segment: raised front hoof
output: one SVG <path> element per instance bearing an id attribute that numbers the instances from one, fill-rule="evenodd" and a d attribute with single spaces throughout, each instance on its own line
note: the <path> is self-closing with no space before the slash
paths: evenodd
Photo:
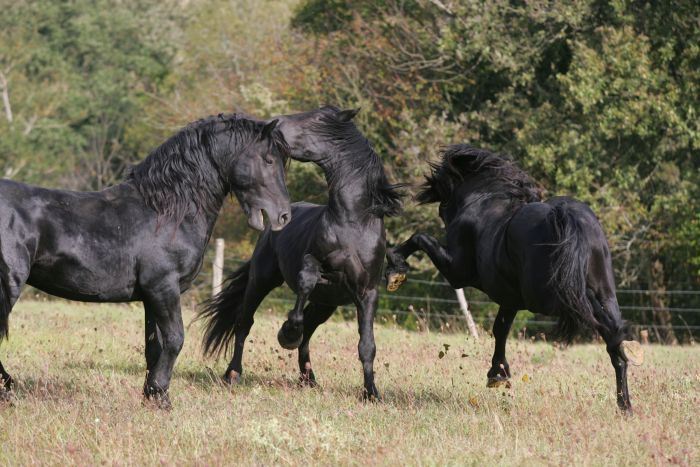
<path id="1" fill-rule="evenodd" d="M 620 345 L 620 349 L 625 358 L 627 362 L 635 366 L 639 366 L 643 364 L 644 360 L 644 350 L 640 343 L 636 341 L 623 341 Z"/>
<path id="2" fill-rule="evenodd" d="M 366 402 L 370 402 L 374 403 L 382 401 L 381 397 L 376 387 L 374 385 L 370 388 L 363 388 L 363 394 L 362 399 Z"/>
<path id="3" fill-rule="evenodd" d="M 167 393 L 156 389 L 151 387 L 144 388 L 144 398 L 142 403 L 144 407 L 152 409 L 169 411 L 172 410 L 172 404 Z"/>
<path id="4" fill-rule="evenodd" d="M 387 274 L 387 284 L 386 288 L 388 292 L 394 292 L 398 290 L 401 286 L 407 279 L 405 273 L 401 272 L 391 272 Z"/>
<path id="5" fill-rule="evenodd" d="M 487 388 L 493 388 L 504 387 L 508 389 L 511 388 L 510 378 L 506 376 L 500 375 L 488 377 L 487 384 Z"/>
<path id="6" fill-rule="evenodd" d="M 293 350 L 299 347 L 303 339 L 303 330 L 301 326 L 295 327 L 286 320 L 280 329 L 277 336 L 279 344 L 284 348 L 288 350 Z"/>
<path id="7" fill-rule="evenodd" d="M 223 379 L 223 380 L 226 385 L 233 386 L 241 384 L 241 374 L 238 372 L 234 370 L 229 370 L 224 374 Z"/>

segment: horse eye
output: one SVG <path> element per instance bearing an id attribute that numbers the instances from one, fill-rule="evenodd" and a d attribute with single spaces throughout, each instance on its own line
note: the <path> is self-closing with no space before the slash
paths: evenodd
<path id="1" fill-rule="evenodd" d="M 266 163 L 266 164 L 271 165 L 274 163 L 274 160 L 266 155 L 267 156 L 263 156 L 263 158 Z"/>

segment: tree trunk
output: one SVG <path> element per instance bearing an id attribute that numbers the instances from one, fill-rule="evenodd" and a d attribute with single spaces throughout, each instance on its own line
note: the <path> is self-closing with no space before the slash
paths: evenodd
<path id="1" fill-rule="evenodd" d="M 658 333 L 663 343 L 674 345 L 678 344 L 672 325 L 672 317 L 668 307 L 668 297 L 666 293 L 666 288 L 664 270 L 663 264 L 658 257 L 652 261 L 650 269 L 650 286 L 651 290 L 650 295 L 654 325 L 655 324 L 659 326 Z"/>
<path id="2" fill-rule="evenodd" d="M 0 89 L 2 93 L 3 106 L 4 106 L 6 118 L 9 124 L 13 122 L 13 115 L 10 102 L 9 95 L 9 91 L 8 82 L 4 73 L 0 72 Z"/>

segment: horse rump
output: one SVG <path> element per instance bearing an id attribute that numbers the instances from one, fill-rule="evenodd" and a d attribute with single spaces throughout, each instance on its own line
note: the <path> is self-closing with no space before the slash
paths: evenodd
<path id="1" fill-rule="evenodd" d="M 247 287 L 250 270 L 250 261 L 248 261 L 231 275 L 221 292 L 204 303 L 204 308 L 198 314 L 197 319 L 205 322 L 204 327 L 203 346 L 205 355 L 213 356 L 228 352 L 235 333 L 235 325 L 242 308 L 244 295 Z"/>

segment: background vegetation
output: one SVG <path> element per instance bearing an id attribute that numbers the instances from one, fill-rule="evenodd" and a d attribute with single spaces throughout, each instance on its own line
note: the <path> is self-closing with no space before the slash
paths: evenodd
<path id="1" fill-rule="evenodd" d="M 512 154 L 551 194 L 570 194 L 591 204 L 609 235 L 619 287 L 654 291 L 621 298 L 632 321 L 659 324 L 658 338 L 672 343 L 677 337 L 670 325 L 700 326 L 700 313 L 672 314 L 673 308 L 700 308 L 700 294 L 665 294 L 668 289 L 698 289 L 700 278 L 700 135 L 698 112 L 700 85 L 700 4 L 691 0 L 669 2 L 583 0 L 578 2 L 443 0 L 138 0 L 98 1 L 0 0 L 0 169 L 5 177 L 48 186 L 97 190 L 120 179 L 129 163 L 139 160 L 177 128 L 197 118 L 222 111 L 241 111 L 264 117 L 330 103 L 363 108 L 358 122 L 380 153 L 393 180 L 417 184 L 443 144 L 466 142 Z M 216 234 L 227 238 L 235 256 L 247 257 L 255 240 L 232 202 L 225 209 Z M 293 163 L 288 178 L 293 198 L 322 202 L 327 186 L 315 167 Z M 435 208 L 408 204 L 405 216 L 388 223 L 392 242 L 417 229 L 439 232 Z M 451 297 L 449 289 L 429 289 L 416 283 L 407 290 L 412 294 Z M 488 317 L 488 306 L 476 313 Z"/>

